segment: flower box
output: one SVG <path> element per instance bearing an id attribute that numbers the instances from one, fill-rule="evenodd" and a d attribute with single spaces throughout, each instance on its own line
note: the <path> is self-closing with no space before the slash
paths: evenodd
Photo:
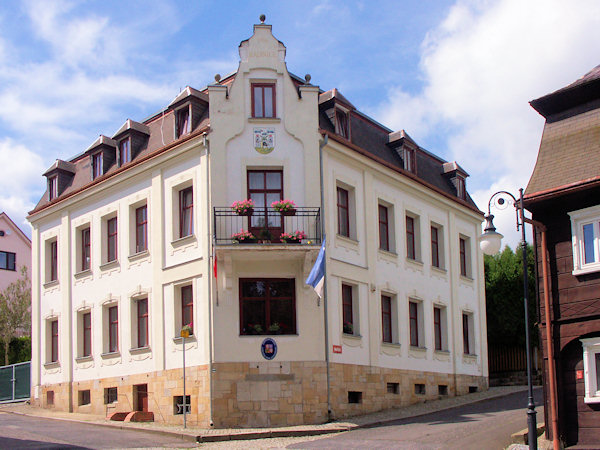
<path id="1" fill-rule="evenodd" d="M 285 199 L 277 201 L 271 203 L 271 207 L 281 214 L 283 216 L 294 216 L 296 213 L 296 204 L 291 200 Z"/>
<path id="2" fill-rule="evenodd" d="M 282 233 L 280 236 L 280 240 L 285 243 L 294 244 L 299 244 L 304 239 L 306 239 L 306 235 L 303 231 L 297 230 L 291 233 Z"/>
<path id="3" fill-rule="evenodd" d="M 288 209 L 290 210 L 280 211 L 280 214 L 283 216 L 295 216 L 296 214 L 296 209 Z"/>
<path id="4" fill-rule="evenodd" d="M 253 215 L 255 203 L 252 199 L 245 199 L 247 200 L 235 201 L 231 206 L 232 210 L 236 212 L 238 215 L 247 216 L 251 216 Z"/>
<path id="5" fill-rule="evenodd" d="M 257 238 L 250 232 L 249 231 L 241 230 L 240 232 L 236 233 L 234 233 L 231 237 L 234 243 L 255 243 L 257 242 Z"/>

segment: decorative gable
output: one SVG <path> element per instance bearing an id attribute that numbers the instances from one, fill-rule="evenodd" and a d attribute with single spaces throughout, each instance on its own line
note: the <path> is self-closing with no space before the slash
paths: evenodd
<path id="1" fill-rule="evenodd" d="M 76 170 L 74 164 L 61 160 L 57 159 L 53 165 L 43 174 L 47 178 L 48 186 L 47 194 L 49 201 L 53 200 L 61 195 L 68 186 L 72 183 Z"/>
<path id="2" fill-rule="evenodd" d="M 147 146 L 150 133 L 150 127 L 130 119 L 128 119 L 113 136 L 113 140 L 117 142 L 118 148 L 116 157 L 117 159 L 117 165 L 120 166 L 134 160 L 137 155 Z"/>

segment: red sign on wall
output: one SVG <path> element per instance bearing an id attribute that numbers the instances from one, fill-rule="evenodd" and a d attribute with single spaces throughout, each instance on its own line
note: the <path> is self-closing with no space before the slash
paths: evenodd
<path id="1" fill-rule="evenodd" d="M 583 370 L 576 370 L 576 379 L 579 380 L 583 379 L 584 378 L 584 374 Z"/>
<path id="2" fill-rule="evenodd" d="M 342 346 L 338 345 L 333 345 L 333 353 L 337 353 L 341 354 L 342 352 Z"/>

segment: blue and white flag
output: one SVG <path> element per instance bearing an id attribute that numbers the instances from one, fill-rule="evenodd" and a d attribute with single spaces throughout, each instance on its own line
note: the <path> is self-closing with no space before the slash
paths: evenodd
<path id="1" fill-rule="evenodd" d="M 325 247 L 326 243 L 324 238 L 322 244 L 322 245 L 315 263 L 306 281 L 306 284 L 311 285 L 319 297 L 322 298 L 325 276 Z"/>

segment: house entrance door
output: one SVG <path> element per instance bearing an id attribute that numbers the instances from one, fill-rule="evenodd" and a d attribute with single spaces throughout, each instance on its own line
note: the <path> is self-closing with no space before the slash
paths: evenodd
<path id="1" fill-rule="evenodd" d="M 259 239 L 271 240 L 273 242 L 280 242 L 280 236 L 283 231 L 283 225 L 281 215 L 269 209 L 272 202 L 283 199 L 283 184 L 282 179 L 283 175 L 281 170 L 248 170 L 247 176 L 248 180 L 248 198 L 252 199 L 255 204 L 253 216 L 250 219 L 249 230 L 253 235 Z"/>
<path id="2" fill-rule="evenodd" d="M 148 412 L 148 393 L 147 384 L 143 384 L 134 386 L 135 392 L 134 391 L 135 397 L 135 410 L 138 411 Z"/>

